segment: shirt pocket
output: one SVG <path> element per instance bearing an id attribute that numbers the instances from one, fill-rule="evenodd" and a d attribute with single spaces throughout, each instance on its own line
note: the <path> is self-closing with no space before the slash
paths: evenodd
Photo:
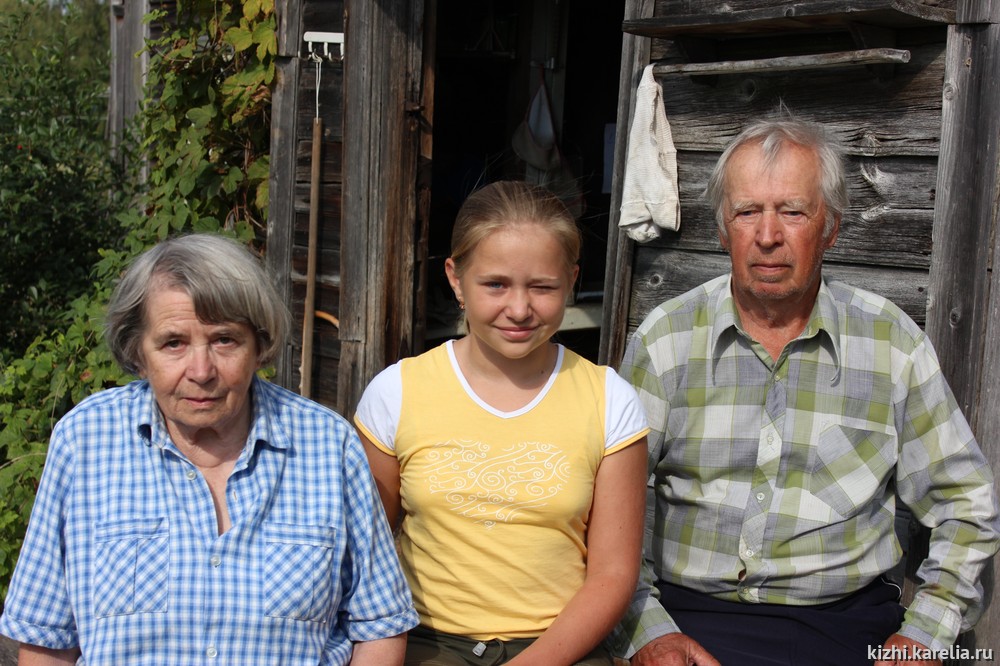
<path id="1" fill-rule="evenodd" d="M 264 525 L 265 563 L 265 612 L 267 616 L 325 623 L 329 620 L 334 602 L 339 599 L 340 577 L 344 549 L 335 529 L 328 526 L 322 526 L 270 523 Z"/>
<path id="2" fill-rule="evenodd" d="M 169 552 L 169 521 L 165 518 L 149 518 L 98 522 L 95 526 L 95 557 L 93 574 L 94 610 L 96 617 L 104 617 L 140 613 L 166 612 L 168 596 Z"/>
<path id="3" fill-rule="evenodd" d="M 845 518 L 855 516 L 861 511 L 868 511 L 873 501 L 880 501 L 885 492 L 886 485 L 897 460 L 896 437 L 885 429 L 877 430 L 834 423 L 820 433 L 812 458 L 809 481 L 810 493 L 829 506 L 836 514 Z"/>

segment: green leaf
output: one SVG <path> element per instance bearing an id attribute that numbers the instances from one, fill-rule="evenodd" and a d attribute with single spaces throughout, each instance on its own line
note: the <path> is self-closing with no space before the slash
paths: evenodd
<path id="1" fill-rule="evenodd" d="M 252 32 L 246 28 L 234 27 L 226 31 L 224 38 L 225 42 L 231 45 L 238 51 L 242 51 L 253 46 L 253 39 Z"/>
<path id="2" fill-rule="evenodd" d="M 203 128 L 209 124 L 216 115 L 217 111 L 215 107 L 210 105 L 189 109 L 185 115 L 187 119 L 191 121 L 196 128 Z"/>

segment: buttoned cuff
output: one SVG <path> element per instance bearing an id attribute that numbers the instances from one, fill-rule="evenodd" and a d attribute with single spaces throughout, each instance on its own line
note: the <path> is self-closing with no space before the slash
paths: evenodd
<path id="1" fill-rule="evenodd" d="M 619 625 L 612 631 L 607 640 L 608 647 L 615 655 L 630 659 L 637 651 L 658 637 L 671 633 L 677 633 L 681 630 L 656 599 L 650 596 L 634 600 Z"/>
<path id="2" fill-rule="evenodd" d="M 922 644 L 933 650 L 947 650 L 954 645 L 961 630 L 962 620 L 961 614 L 945 601 L 925 593 L 918 593 L 907 610 L 902 627 L 898 633 Z"/>

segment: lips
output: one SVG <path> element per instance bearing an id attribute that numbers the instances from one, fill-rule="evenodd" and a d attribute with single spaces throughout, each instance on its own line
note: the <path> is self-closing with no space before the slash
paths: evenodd
<path id="1" fill-rule="evenodd" d="M 534 331 L 536 330 L 535 327 L 520 327 L 516 328 L 498 328 L 503 336 L 511 340 L 521 340 L 526 339 L 531 336 Z"/>

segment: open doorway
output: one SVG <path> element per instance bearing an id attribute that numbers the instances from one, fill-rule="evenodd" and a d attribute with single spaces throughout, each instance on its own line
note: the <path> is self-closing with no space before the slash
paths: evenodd
<path id="1" fill-rule="evenodd" d="M 480 185 L 500 179 L 523 179 L 544 184 L 561 196 L 576 215 L 584 237 L 581 271 L 573 303 L 557 339 L 590 360 L 597 361 L 610 203 L 610 166 L 617 109 L 624 0 L 590 3 L 568 0 L 488 0 L 472 3 L 456 0 L 436 0 L 436 31 L 433 48 L 433 151 L 429 223 L 425 240 L 426 258 L 417 269 L 424 272 L 424 286 L 416 296 L 425 314 L 426 335 L 422 351 L 457 333 L 454 323 L 459 311 L 444 276 L 443 262 L 448 255 L 453 218 L 465 197 Z M 525 126 L 535 129 L 546 106 L 557 148 L 554 152 L 545 142 L 525 141 Z"/>

